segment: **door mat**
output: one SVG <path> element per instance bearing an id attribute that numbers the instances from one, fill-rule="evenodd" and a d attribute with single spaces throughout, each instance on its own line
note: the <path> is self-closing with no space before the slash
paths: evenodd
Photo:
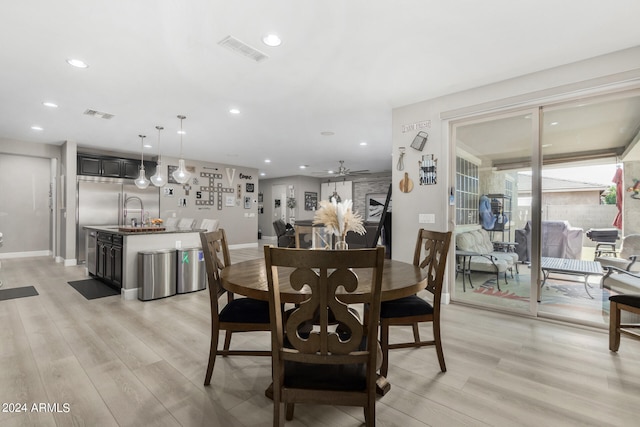
<path id="1" fill-rule="evenodd" d="M 120 291 L 115 289 L 96 279 L 86 279 L 83 280 L 68 282 L 69 284 L 88 300 L 117 295 L 120 295 Z"/>
<path id="2" fill-rule="evenodd" d="M 12 299 L 40 295 L 33 286 L 25 286 L 27 287 L 12 288 L 4 289 L 0 289 L 0 300 L 7 300 Z"/>

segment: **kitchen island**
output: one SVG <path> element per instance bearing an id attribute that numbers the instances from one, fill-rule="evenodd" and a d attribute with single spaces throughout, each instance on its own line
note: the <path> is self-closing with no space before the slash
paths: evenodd
<path id="1" fill-rule="evenodd" d="M 94 259 L 87 258 L 87 269 L 89 274 L 121 290 L 122 299 L 131 300 L 138 298 L 138 252 L 168 249 L 201 247 L 199 233 L 207 230 L 193 229 L 184 229 L 168 227 L 139 227 L 117 226 L 85 226 L 87 254 L 92 252 L 97 254 Z M 105 257 L 103 262 L 99 262 L 101 254 Z"/>

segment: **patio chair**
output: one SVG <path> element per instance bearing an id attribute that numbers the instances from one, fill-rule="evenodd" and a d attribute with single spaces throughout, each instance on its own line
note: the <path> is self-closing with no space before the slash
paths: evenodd
<path id="1" fill-rule="evenodd" d="M 603 256 L 596 257 L 595 260 L 600 262 L 603 268 L 614 267 L 627 271 L 640 272 L 640 263 L 636 264 L 637 259 L 640 257 L 640 234 L 632 234 L 624 237 L 621 244 L 619 255 L 619 257 Z"/>

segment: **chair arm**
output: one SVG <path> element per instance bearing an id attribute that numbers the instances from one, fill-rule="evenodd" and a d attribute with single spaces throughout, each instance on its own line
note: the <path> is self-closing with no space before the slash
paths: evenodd
<path id="1" fill-rule="evenodd" d="M 640 274 L 637 274 L 621 268 L 612 266 L 605 267 L 607 271 L 603 277 L 602 281 L 604 284 L 604 280 L 609 277 L 614 273 L 624 274 L 630 276 L 640 279 Z"/>

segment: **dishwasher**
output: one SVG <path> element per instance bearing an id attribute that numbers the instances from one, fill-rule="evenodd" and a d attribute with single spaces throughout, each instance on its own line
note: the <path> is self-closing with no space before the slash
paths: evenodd
<path id="1" fill-rule="evenodd" d="M 95 276 L 96 274 L 96 266 L 97 258 L 96 260 L 97 242 L 97 231 L 93 230 L 87 230 L 87 234 L 86 243 L 87 247 L 85 249 L 86 259 L 86 263 L 87 269 L 89 274 Z"/>

